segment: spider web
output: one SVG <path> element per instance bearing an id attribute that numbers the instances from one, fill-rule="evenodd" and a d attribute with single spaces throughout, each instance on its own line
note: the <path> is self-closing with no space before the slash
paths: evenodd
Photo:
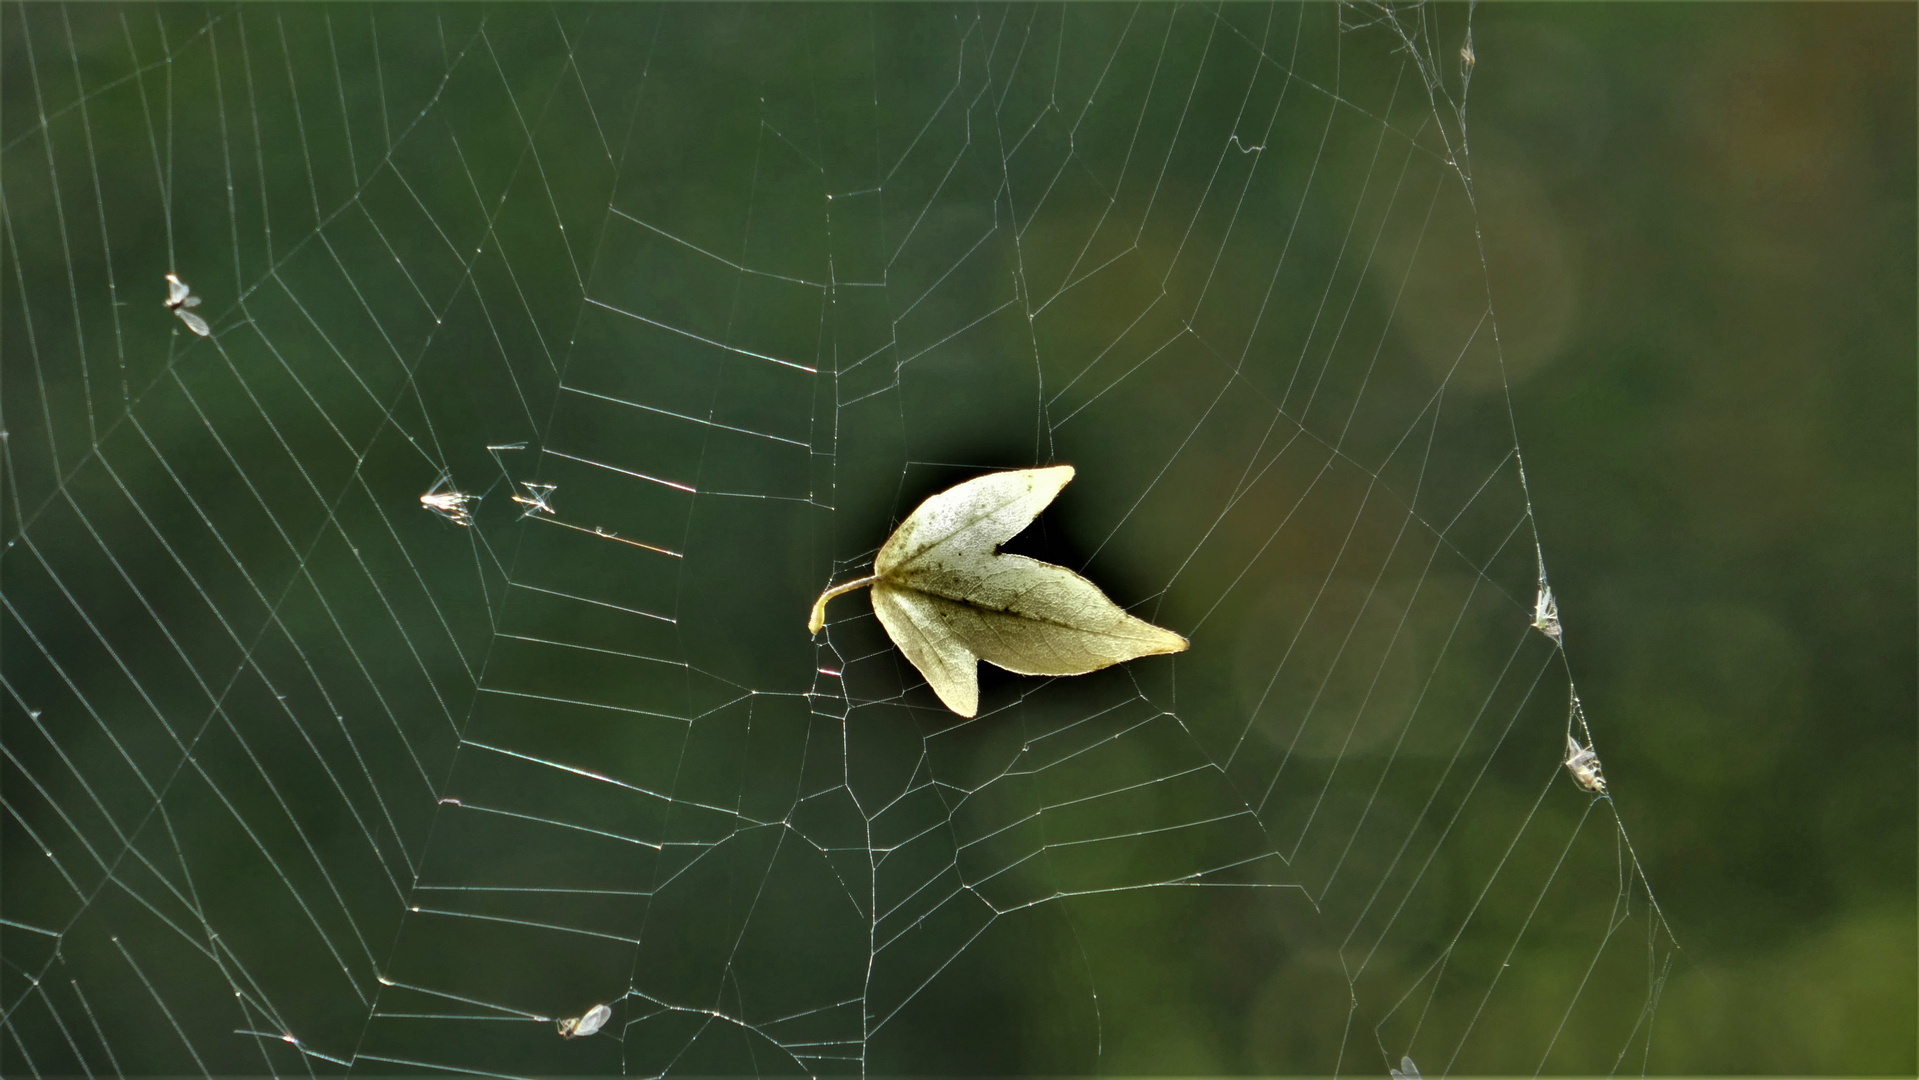
<path id="1" fill-rule="evenodd" d="M 12 1075 L 441 1073 L 695 1075 L 1383 1071 L 1410 1054 L 1425 1073 L 1643 1070 L 1673 944 L 1612 805 L 1568 778 L 1566 737 L 1592 745 L 1556 624 L 1537 616 L 1546 584 L 1471 204 L 1469 11 L 1420 7 L 9 7 L 0 116 L 5 448 L 1 517 L 4 1068 Z M 1134 611 L 1191 638 L 1191 651 L 1064 680 L 983 673 L 979 719 L 948 714 L 856 599 L 838 600 L 819 640 L 801 629 L 815 593 L 868 567 L 881 539 L 925 496 L 982 471 L 1062 461 L 1079 477 L 1015 548 L 1081 569 Z M 213 334 L 199 339 L 161 306 L 168 271 L 195 289 Z M 612 1019 L 590 1038 L 560 1039 L 554 1024 L 606 1003 Z"/>

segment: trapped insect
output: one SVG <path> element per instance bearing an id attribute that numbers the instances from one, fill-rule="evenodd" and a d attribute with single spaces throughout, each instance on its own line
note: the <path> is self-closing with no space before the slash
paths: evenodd
<path id="1" fill-rule="evenodd" d="M 1408 1055 L 1402 1058 L 1401 1068 L 1389 1069 L 1392 1080 L 1421 1080 L 1421 1075 L 1415 1063 Z"/>
<path id="2" fill-rule="evenodd" d="M 525 490 L 525 494 L 513 494 L 512 501 L 527 508 L 522 517 L 531 516 L 536 513 L 545 513 L 552 516 L 556 511 L 549 501 L 552 493 L 558 485 L 521 481 L 520 486 Z"/>
<path id="3" fill-rule="evenodd" d="M 1606 794 L 1607 785 L 1602 773 L 1599 759 L 1591 746 L 1582 747 L 1572 734 L 1568 732 L 1566 757 L 1563 763 L 1578 786 L 1593 794 Z"/>
<path id="4" fill-rule="evenodd" d="M 468 507 L 479 500 L 479 496 L 456 490 L 441 490 L 451 484 L 450 473 L 443 473 L 430 490 L 419 497 L 421 505 L 460 526 L 467 527 L 472 526 L 472 515 Z"/>
<path id="5" fill-rule="evenodd" d="M 561 1038 L 568 1039 L 593 1035 L 602 1029 L 610 1019 L 612 1014 L 610 1007 L 604 1004 L 594 1006 L 579 1017 L 558 1019 L 555 1023 Z"/>
<path id="6" fill-rule="evenodd" d="M 1557 603 L 1551 588 L 1542 581 L 1537 594 L 1532 626 L 1551 639 L 1557 644 L 1562 642 L 1563 632 L 1560 621 Z"/>
<path id="7" fill-rule="evenodd" d="M 210 335 L 210 328 L 203 318 L 188 309 L 201 305 L 201 298 L 192 294 L 189 286 L 172 273 L 167 273 L 166 278 L 169 294 L 164 306 L 178 316 L 188 329 L 199 336 L 205 337 Z"/>

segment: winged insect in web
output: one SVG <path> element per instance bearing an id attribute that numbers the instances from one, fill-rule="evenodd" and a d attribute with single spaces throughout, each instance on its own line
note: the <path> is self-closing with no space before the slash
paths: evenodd
<path id="1" fill-rule="evenodd" d="M 442 473 L 431 489 L 420 496 L 420 505 L 457 525 L 469 528 L 472 524 L 472 515 L 468 507 L 482 497 L 451 488 L 451 473 Z"/>
<path id="2" fill-rule="evenodd" d="M 1531 625 L 1557 644 L 1562 644 L 1563 634 L 1556 599 L 1550 587 L 1542 580 L 1536 595 L 1535 608 Z"/>
<path id="3" fill-rule="evenodd" d="M 599 1003 L 580 1016 L 556 1020 L 557 1031 L 563 1039 L 589 1036 L 599 1032 L 610 1019 L 612 1014 L 610 1007 Z"/>
<path id="4" fill-rule="evenodd" d="M 1393 1080 L 1421 1080 L 1421 1075 L 1414 1061 L 1408 1056 L 1403 1056 L 1401 1062 L 1400 1067 L 1389 1070 Z"/>
<path id="5" fill-rule="evenodd" d="M 166 308 L 176 314 L 189 330 L 202 337 L 210 336 L 210 328 L 203 318 L 188 309 L 201 305 L 201 298 L 192 294 L 189 286 L 172 273 L 167 273 L 166 278 L 168 285 L 168 297 L 164 304 Z"/>
<path id="6" fill-rule="evenodd" d="M 1604 795 L 1607 791 L 1607 783 L 1601 770 L 1601 765 L 1593 746 L 1593 737 L 1575 688 L 1569 690 L 1569 709 L 1566 734 L 1566 755 L 1562 762 L 1578 786 L 1589 793 Z M 1574 733 L 1575 726 L 1585 735 L 1586 743 L 1583 747 Z"/>
<path id="7" fill-rule="evenodd" d="M 524 494 L 513 494 L 512 501 L 526 508 L 522 517 L 531 516 L 536 513 L 543 513 L 551 515 L 556 512 L 549 500 L 557 485 L 522 481 L 519 486 L 524 490 Z"/>
<path id="8" fill-rule="evenodd" d="M 1599 759 L 1591 745 L 1582 747 L 1572 733 L 1567 734 L 1566 759 L 1563 763 L 1578 786 L 1587 792 L 1604 795 L 1607 790 L 1607 783 L 1602 773 Z"/>

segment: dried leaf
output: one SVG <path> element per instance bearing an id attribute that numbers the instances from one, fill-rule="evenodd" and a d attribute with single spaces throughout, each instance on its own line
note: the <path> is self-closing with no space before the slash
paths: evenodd
<path id="1" fill-rule="evenodd" d="M 998 554 L 995 549 L 1025 528 L 1075 475 L 1071 465 L 991 473 L 927 498 L 891 535 L 875 557 L 874 575 L 827 589 L 814 603 L 808 627 L 815 635 L 823 628 L 825 603 L 835 597 L 870 585 L 874 610 L 887 633 L 952 711 L 968 718 L 978 712 L 977 661 L 982 659 L 1017 674 L 1078 675 L 1142 656 L 1181 652 L 1189 644 L 1183 637 L 1129 615 L 1084 578 L 1060 566 L 1020 556 Z"/>

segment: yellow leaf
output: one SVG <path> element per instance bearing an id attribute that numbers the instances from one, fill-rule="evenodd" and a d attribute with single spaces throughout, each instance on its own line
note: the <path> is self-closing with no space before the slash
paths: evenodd
<path id="1" fill-rule="evenodd" d="M 926 499 L 890 536 L 876 556 L 873 575 L 829 588 L 816 600 L 808 624 L 814 634 L 824 627 L 824 607 L 834 596 L 871 586 L 873 609 L 888 634 L 952 712 L 971 718 L 978 708 L 977 661 L 981 659 L 1018 674 L 1069 675 L 1085 673 L 1142 656 L 1181 652 L 1189 645 L 1183 637 L 1127 614 L 1089 581 L 1064 567 L 1020 556 L 998 554 L 995 549 L 1025 528 L 1075 475 L 1071 465 L 1001 472 L 978 477 Z"/>

